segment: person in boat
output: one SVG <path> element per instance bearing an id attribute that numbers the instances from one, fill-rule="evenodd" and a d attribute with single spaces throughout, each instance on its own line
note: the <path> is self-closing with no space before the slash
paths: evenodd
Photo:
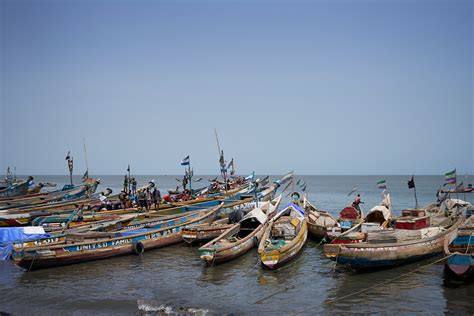
<path id="1" fill-rule="evenodd" d="M 126 190 L 123 190 L 119 193 L 118 197 L 121 203 L 123 208 L 126 208 L 127 200 L 128 197 L 125 191 Z"/>
<path id="2" fill-rule="evenodd" d="M 184 192 L 186 189 L 186 187 L 188 183 L 188 178 L 185 174 L 183 177 L 182 183 L 183 189 Z"/>
<path id="3" fill-rule="evenodd" d="M 144 190 L 140 190 L 138 193 L 138 199 L 139 205 L 142 210 L 144 209 L 148 210 L 148 208 L 146 198 L 146 192 Z"/>
<path id="4" fill-rule="evenodd" d="M 99 199 L 101 203 L 100 210 L 101 208 L 101 210 L 105 208 L 106 210 L 107 208 L 108 201 L 107 197 L 104 192 L 101 192 L 100 197 L 99 195 Z"/>
<path id="5" fill-rule="evenodd" d="M 354 200 L 352 204 L 352 205 L 359 213 L 360 214 L 361 214 L 360 203 L 364 204 L 365 203 L 361 201 L 360 193 L 359 195 L 358 193 Z"/>
<path id="6" fill-rule="evenodd" d="M 161 200 L 161 194 L 157 187 L 155 186 L 152 194 L 153 202 L 155 206 L 155 210 L 158 210 Z"/>
<path id="7" fill-rule="evenodd" d="M 132 192 L 135 196 L 137 192 L 137 182 L 135 178 L 132 178 L 132 183 L 131 181 L 132 188 Z"/>
<path id="8" fill-rule="evenodd" d="M 292 202 L 294 204 L 299 206 L 301 203 L 300 194 L 297 192 L 293 192 L 291 196 Z"/>
<path id="9" fill-rule="evenodd" d="M 146 190 L 146 199 L 147 209 L 148 211 L 151 207 L 152 201 L 152 194 L 149 186 Z"/>
<path id="10" fill-rule="evenodd" d="M 83 220 L 83 212 L 84 204 L 82 204 L 78 207 L 77 216 L 77 221 L 82 222 Z"/>
<path id="11" fill-rule="evenodd" d="M 128 191 L 128 187 L 129 183 L 127 175 L 124 176 L 123 189 L 124 187 L 123 191 L 126 192 Z"/>
<path id="12" fill-rule="evenodd" d="M 31 190 L 33 188 L 35 184 L 34 179 L 32 176 L 28 176 L 27 180 L 28 182 L 28 186 Z"/>

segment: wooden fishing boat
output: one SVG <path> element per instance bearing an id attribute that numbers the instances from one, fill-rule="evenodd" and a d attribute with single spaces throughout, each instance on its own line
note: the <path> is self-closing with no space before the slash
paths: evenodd
<path id="1" fill-rule="evenodd" d="M 264 202 L 259 203 L 259 206 L 248 213 L 237 223 L 232 226 L 219 236 L 203 246 L 199 250 L 200 259 L 204 261 L 209 265 L 222 263 L 236 258 L 247 252 L 252 248 L 257 246 L 266 228 L 268 216 L 271 216 L 277 208 L 281 200 L 281 195 L 272 201 Z"/>
<path id="2" fill-rule="evenodd" d="M 217 237 L 226 231 L 226 230 L 234 225 L 233 223 L 229 223 L 229 218 L 224 218 L 213 222 L 209 223 L 194 225 L 186 227 L 182 230 L 182 234 L 183 240 L 187 243 L 191 245 L 195 245 L 204 243 Z"/>
<path id="3" fill-rule="evenodd" d="M 445 264 L 445 270 L 451 275 L 462 279 L 466 279 L 474 277 L 474 217 L 470 216 L 459 228 L 455 237 L 449 244 L 447 239 L 446 241 L 444 250 L 445 254 L 449 256 Z"/>
<path id="4" fill-rule="evenodd" d="M 338 227 L 339 225 L 338 221 L 330 214 L 326 211 L 320 210 L 313 206 L 305 196 L 303 199 L 303 207 L 305 211 L 309 234 L 314 238 L 320 240 L 326 238 L 328 230 L 332 230 L 334 227 Z"/>
<path id="5" fill-rule="evenodd" d="M 169 227 L 198 218 L 208 210 L 191 212 L 185 215 L 184 218 L 182 214 L 177 215 L 161 216 L 157 217 L 153 220 L 147 221 L 137 221 L 132 223 L 132 220 L 138 218 L 138 214 L 128 215 L 121 215 L 119 220 L 105 221 L 92 222 L 91 224 L 83 226 L 77 226 L 73 228 L 69 228 L 61 232 L 50 232 L 51 236 L 34 240 L 31 240 L 18 245 L 23 250 L 33 247 L 40 246 L 58 244 L 65 244 L 78 239 L 85 240 L 100 237 L 95 232 L 112 232 L 120 230 L 128 230 L 142 228 L 164 228 Z M 73 237 L 71 240 L 71 235 L 75 235 Z"/>
<path id="6" fill-rule="evenodd" d="M 374 207 L 368 212 L 363 221 L 344 232 L 336 236 L 330 242 L 334 244 L 345 243 L 357 243 L 365 241 L 368 232 L 372 231 L 376 231 L 386 229 L 389 225 L 392 219 L 391 202 L 390 196 L 388 193 L 384 193 L 382 202 L 378 205 Z"/>
<path id="7" fill-rule="evenodd" d="M 231 223 L 223 219 L 213 223 L 187 227 L 182 232 L 184 241 L 190 244 L 196 244 L 209 241 L 219 236 L 236 223 Z M 269 188 L 264 188 L 257 193 L 257 198 L 261 201 L 270 201 L 273 197 L 279 187 L 291 179 L 290 175 L 286 175 L 279 180 L 275 181 Z M 249 197 L 250 201 L 232 210 L 242 212 L 243 216 L 248 212 L 254 209 L 257 206 L 252 197 Z M 257 183 L 268 183 L 269 176 Z M 241 197 L 247 196 L 241 192 Z"/>
<path id="8" fill-rule="evenodd" d="M 122 215 L 119 217 L 128 216 L 132 216 L 134 217 L 133 221 L 129 221 L 123 224 L 119 229 L 130 230 L 144 228 L 152 228 L 159 229 L 174 226 L 188 222 L 200 217 L 209 210 L 207 208 L 200 208 L 184 213 L 185 214 L 180 213 L 172 215 L 149 214 L 153 212 L 147 214 L 145 219 L 142 218 L 143 214 L 135 213 L 128 215 Z M 66 237 L 72 233 L 78 233 L 78 227 L 72 227 L 60 234 L 30 242 L 30 244 L 24 244 L 23 247 L 63 243 L 66 241 Z M 237 201 L 226 201 L 216 205 L 213 207 L 220 206 L 219 214 L 229 212 L 237 207 L 244 204 L 244 205 L 250 201 L 248 198 L 247 200 Z M 205 223 L 214 220 L 214 216 L 200 222 L 198 223 Z M 90 222 L 91 225 L 95 225 L 94 222 Z M 113 231 L 117 229 L 109 229 Z"/>
<path id="9" fill-rule="evenodd" d="M 87 206 L 100 205 L 100 199 L 89 199 L 85 200 L 79 200 L 71 202 L 61 202 L 57 204 L 37 206 L 19 209 L 13 209 L 0 211 L 0 227 L 27 226 L 34 218 L 46 216 L 66 214 L 70 214 L 76 210 L 80 205 Z M 184 213 L 195 210 L 204 209 L 216 206 L 223 202 L 225 205 L 240 201 L 245 195 L 236 193 L 243 191 L 240 189 L 235 189 L 221 195 L 216 195 L 209 198 L 197 198 L 193 200 L 185 201 L 171 204 L 160 205 L 159 210 L 149 212 L 150 214 L 159 215 L 171 215 Z M 135 212 L 141 212 L 142 210 L 138 208 L 121 209 L 101 211 L 99 212 L 93 208 L 88 210 L 87 208 L 83 211 L 85 215 L 93 213 L 121 215 L 122 214 L 129 214 Z"/>
<path id="10" fill-rule="evenodd" d="M 390 229 L 367 232 L 367 241 L 355 243 L 332 243 L 324 246 L 324 254 L 330 259 L 335 261 L 340 264 L 349 266 L 356 269 L 381 268 L 390 267 L 400 265 L 429 257 L 442 252 L 444 247 L 444 242 L 452 239 L 458 227 L 463 223 L 465 214 L 466 206 L 460 207 L 456 206 L 449 209 L 448 216 L 444 213 L 431 217 L 431 227 L 416 230 L 402 229 Z"/>
<path id="11" fill-rule="evenodd" d="M 23 248 L 19 245 L 15 245 L 12 253 L 12 257 L 16 264 L 23 268 L 28 270 L 59 266 L 101 259 L 130 254 L 141 254 L 146 251 L 182 242 L 181 229 L 185 226 L 191 224 L 209 220 L 210 217 L 214 217 L 222 205 L 217 206 L 217 207 L 210 209 L 197 218 L 165 228 L 148 228 L 124 230 L 118 232 L 110 233 L 105 237 L 97 237 L 92 240 L 87 240 L 56 245 L 46 246 L 41 246 L 30 248 Z"/>
<path id="12" fill-rule="evenodd" d="M 362 222 L 363 222 L 364 214 L 362 209 L 358 210 L 354 205 L 351 205 L 346 207 L 340 211 L 339 216 L 337 220 L 338 225 L 328 229 L 326 234 L 329 240 L 332 240 L 339 236 L 343 233 L 355 227 L 359 227 Z"/>
<path id="13" fill-rule="evenodd" d="M 270 269 L 275 269 L 280 267 L 291 260 L 298 255 L 306 242 L 308 230 L 304 210 L 300 207 L 294 204 L 290 204 L 281 210 L 272 218 L 267 226 L 259 244 L 258 251 L 262 265 Z"/>
<path id="14" fill-rule="evenodd" d="M 26 181 L 21 181 L 17 182 L 14 182 L 10 184 L 5 187 L 0 188 L 0 197 L 12 197 L 24 195 L 27 193 L 28 189 L 28 182 Z"/>
<path id="15" fill-rule="evenodd" d="M 441 193 L 469 193 L 474 192 L 474 187 L 473 189 L 472 184 L 469 184 L 468 187 L 464 188 L 461 187 L 456 189 L 440 189 Z"/>
<path id="16" fill-rule="evenodd" d="M 59 190 L 32 196 L 27 195 L 20 198 L 14 199 L 5 199 L 0 202 L 0 209 L 5 210 L 14 208 L 29 207 L 43 205 L 51 206 L 51 204 L 63 201 L 69 201 L 76 200 L 80 199 L 84 197 L 91 197 L 94 192 L 95 192 L 100 181 L 96 180 L 97 181 L 91 181 L 86 184 L 76 186 L 70 189 L 64 190 Z"/>

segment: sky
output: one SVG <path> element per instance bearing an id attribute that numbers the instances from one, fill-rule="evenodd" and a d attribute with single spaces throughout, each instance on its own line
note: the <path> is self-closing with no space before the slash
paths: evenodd
<path id="1" fill-rule="evenodd" d="M 75 161 L 75 175 L 85 171 L 83 141 L 85 137 L 90 174 L 124 174 L 129 162 L 135 174 L 182 174 L 180 160 L 189 154 L 196 174 L 219 174 L 218 153 L 214 132 L 215 127 L 227 160 L 234 158 L 240 173 L 281 174 L 293 169 L 297 174 L 442 174 L 455 168 L 461 173 L 474 173 L 473 50 L 473 1 L 397 1 L 393 0 L 375 1 L 338 0 L 334 1 L 73 1 L 19 1 L 1 0 L 0 8 L 0 171 L 15 165 L 18 174 L 67 174 L 66 155 L 69 149 Z"/>

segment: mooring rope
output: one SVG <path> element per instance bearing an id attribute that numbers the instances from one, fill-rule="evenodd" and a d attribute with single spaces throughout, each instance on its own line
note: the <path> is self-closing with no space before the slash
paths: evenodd
<path id="1" fill-rule="evenodd" d="M 268 299 L 276 295 L 287 291 L 295 288 L 294 284 L 293 286 L 286 287 L 286 288 L 273 293 L 265 297 L 254 302 L 254 304 L 259 304 Z"/>
<path id="2" fill-rule="evenodd" d="M 292 315 L 300 314 L 306 312 L 324 305 L 327 305 L 346 298 L 351 297 L 376 288 L 382 286 L 400 279 L 408 275 L 428 267 L 445 260 L 457 253 L 453 253 L 440 259 L 418 268 L 403 274 L 399 276 L 376 284 L 358 291 L 330 300 L 324 302 L 318 305 L 307 308 L 296 312 Z"/>

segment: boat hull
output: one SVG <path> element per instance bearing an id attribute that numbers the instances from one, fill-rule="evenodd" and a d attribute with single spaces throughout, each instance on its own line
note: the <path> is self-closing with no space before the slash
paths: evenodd
<path id="1" fill-rule="evenodd" d="M 308 222 L 308 232 L 310 236 L 311 237 L 315 239 L 320 240 L 326 237 L 327 233 L 327 229 L 328 228 L 317 225 Z"/>
<path id="2" fill-rule="evenodd" d="M 207 265 L 221 264 L 230 261 L 243 255 L 258 245 L 258 243 L 264 231 L 264 224 L 258 228 L 249 236 L 243 241 L 235 244 L 234 246 L 222 249 L 214 248 L 208 248 L 200 249 L 199 253 L 201 260 L 205 261 Z"/>
<path id="3" fill-rule="evenodd" d="M 326 257 L 339 263 L 356 269 L 379 268 L 385 268 L 397 266 L 427 258 L 443 252 L 446 239 L 450 240 L 457 227 L 463 222 L 460 218 L 456 223 L 451 226 L 448 230 L 434 237 L 415 241 L 399 243 L 373 244 L 368 243 L 338 244 L 328 244 L 324 246 L 324 252 Z"/>
<path id="4" fill-rule="evenodd" d="M 9 197 L 14 197 L 24 195 L 26 195 L 28 190 L 28 181 L 24 181 L 20 183 L 16 183 L 4 189 L 0 190 L 0 198 Z"/>
<path id="5" fill-rule="evenodd" d="M 449 257 L 446 263 L 445 268 L 449 273 L 449 274 L 458 278 L 464 279 L 473 278 L 474 276 L 474 254 L 469 254 L 456 253 Z"/>
<path id="6" fill-rule="evenodd" d="M 174 226 L 163 228 L 148 228 L 146 232 L 124 231 L 120 232 L 121 237 L 115 238 L 111 238 L 74 244 L 54 245 L 50 247 L 28 248 L 24 248 L 23 245 L 15 246 L 12 256 L 18 266 L 28 270 L 38 269 L 66 265 L 107 258 L 134 253 L 139 254 L 157 248 L 168 246 L 182 242 L 181 230 L 188 224 L 203 223 L 215 217 L 221 206 L 211 210 L 199 217 Z"/>
<path id="7" fill-rule="evenodd" d="M 283 251 L 277 250 L 267 251 L 263 251 L 259 253 L 262 265 L 266 268 L 271 269 L 277 269 L 283 266 L 289 262 L 297 256 L 300 252 L 306 242 L 308 233 L 308 228 L 305 220 L 301 229 L 301 233 L 297 237 L 297 238 L 291 246 Z"/>

